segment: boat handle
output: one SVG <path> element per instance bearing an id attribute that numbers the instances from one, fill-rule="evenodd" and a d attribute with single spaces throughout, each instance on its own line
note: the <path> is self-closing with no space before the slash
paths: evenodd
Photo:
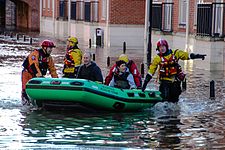
<path id="1" fill-rule="evenodd" d="M 41 84 L 43 82 L 39 80 L 32 80 L 27 83 L 32 84 Z"/>
<path id="2" fill-rule="evenodd" d="M 61 81 L 51 81 L 50 85 L 51 84 L 56 85 L 60 85 L 61 83 Z"/>
<path id="3" fill-rule="evenodd" d="M 75 81 L 73 82 L 71 82 L 70 85 L 81 86 L 85 85 L 84 84 L 83 82 Z"/>
<path id="4" fill-rule="evenodd" d="M 156 96 L 155 92 L 152 92 L 147 94 L 151 97 L 156 97 Z"/>

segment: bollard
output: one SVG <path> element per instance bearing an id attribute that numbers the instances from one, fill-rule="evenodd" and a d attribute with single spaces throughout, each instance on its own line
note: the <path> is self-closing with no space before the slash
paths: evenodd
<path id="1" fill-rule="evenodd" d="M 107 67 L 111 66 L 110 65 L 110 57 L 108 55 L 107 60 Z"/>
<path id="2" fill-rule="evenodd" d="M 91 39 L 89 39 L 89 48 L 91 48 Z"/>
<path id="3" fill-rule="evenodd" d="M 123 42 L 123 54 L 127 53 L 126 52 L 126 42 Z"/>
<path id="4" fill-rule="evenodd" d="M 32 44 L 32 37 L 30 37 L 30 41 L 29 42 L 31 46 Z"/>
<path id="5" fill-rule="evenodd" d="M 10 33 L 10 38 L 13 38 L 13 32 Z"/>
<path id="6" fill-rule="evenodd" d="M 24 34 L 23 36 L 23 40 L 25 43 L 26 39 L 26 36 Z"/>
<path id="7" fill-rule="evenodd" d="M 186 78 L 185 78 L 183 82 L 182 80 L 182 90 L 185 91 L 187 89 Z"/>
<path id="8" fill-rule="evenodd" d="M 213 99 L 215 98 L 215 83 L 213 79 L 210 83 L 210 98 Z"/>
<path id="9" fill-rule="evenodd" d="M 6 34 L 8 33 L 4 32 L 4 36 L 8 35 Z"/>
<path id="10" fill-rule="evenodd" d="M 19 39 L 19 34 L 17 32 L 16 36 L 17 42 Z"/>
<path id="11" fill-rule="evenodd" d="M 95 61 L 95 54 L 93 54 L 93 61 Z"/>
<path id="12" fill-rule="evenodd" d="M 141 77 L 144 78 L 144 63 L 141 63 Z"/>

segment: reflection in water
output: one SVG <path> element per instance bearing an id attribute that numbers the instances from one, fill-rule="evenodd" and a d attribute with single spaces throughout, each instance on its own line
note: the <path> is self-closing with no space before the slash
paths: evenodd
<path id="1" fill-rule="evenodd" d="M 41 149 L 39 148 L 51 149 L 55 148 L 60 149 L 91 149 L 104 149 L 129 148 L 184 149 L 224 149 L 225 145 L 224 130 L 225 132 L 224 112 L 225 94 L 224 72 L 210 72 L 190 67 L 186 69 L 187 77 L 187 90 L 183 92 L 179 101 L 177 104 L 169 103 L 165 102 L 156 104 L 153 108 L 142 111 L 144 112 L 128 113 L 100 113 L 90 114 L 70 112 L 38 110 L 32 107 L 22 107 L 20 102 L 21 80 L 21 65 L 23 60 L 33 48 L 26 45 L 0 44 L 0 67 L 1 71 L 0 90 L 0 149 L 15 149 L 16 146 L 19 149 Z M 61 74 L 62 65 L 64 54 L 64 43 L 57 43 L 58 48 L 53 53 L 53 55 L 58 73 Z M 209 82 L 215 79 L 216 87 L 216 100 L 209 100 Z M 96 55 L 96 60 L 102 68 L 105 74 L 109 68 L 106 67 L 106 57 L 101 57 Z M 116 54 L 105 52 L 104 49 L 96 49 L 96 54 L 117 56 L 118 50 Z M 132 56 L 135 56 L 135 51 L 132 51 Z M 139 61 L 141 63 L 142 57 Z"/>

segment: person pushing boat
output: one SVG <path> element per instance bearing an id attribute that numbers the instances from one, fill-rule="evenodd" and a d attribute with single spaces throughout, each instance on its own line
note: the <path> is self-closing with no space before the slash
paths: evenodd
<path id="1" fill-rule="evenodd" d="M 31 79 L 35 77 L 44 77 L 46 74 L 48 69 L 52 78 L 58 78 L 58 74 L 57 74 L 53 59 L 51 55 L 52 50 L 55 46 L 55 44 L 50 40 L 44 40 L 41 44 L 41 48 L 36 49 L 29 54 L 24 61 L 22 65 L 23 66 L 22 75 L 22 95 L 21 93 L 22 103 L 24 105 L 29 105 L 30 102 L 25 90 L 26 86 L 26 83 Z"/>
<path id="2" fill-rule="evenodd" d="M 154 58 L 151 64 L 150 64 L 148 72 L 145 78 L 142 90 L 144 92 L 148 83 L 152 78 L 158 67 L 159 65 L 159 79 L 160 83 L 159 90 L 163 99 L 163 100 L 171 102 L 178 102 L 179 98 L 180 95 L 182 91 L 181 88 L 181 83 L 185 78 L 185 74 L 182 72 L 181 67 L 178 63 L 178 59 L 184 60 L 195 59 L 199 59 L 197 58 L 204 60 L 206 55 L 190 53 L 192 54 L 190 54 L 181 50 L 173 50 L 169 49 L 169 45 L 165 39 L 159 39 L 157 42 L 157 47 L 156 49 L 158 53 Z"/>

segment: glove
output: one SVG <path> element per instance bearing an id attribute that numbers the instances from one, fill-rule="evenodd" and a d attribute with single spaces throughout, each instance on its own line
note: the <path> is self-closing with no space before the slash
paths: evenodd
<path id="1" fill-rule="evenodd" d="M 37 72 L 36 77 L 42 77 L 44 76 L 40 73 L 38 73 Z"/>
<path id="2" fill-rule="evenodd" d="M 206 54 L 197 54 L 191 53 L 190 55 L 190 59 L 198 59 L 199 58 L 203 60 L 205 59 Z"/>
<path id="3" fill-rule="evenodd" d="M 144 83 L 142 87 L 142 92 L 144 92 L 148 83 L 152 78 L 153 77 L 149 74 L 147 74 L 145 78 Z"/>

